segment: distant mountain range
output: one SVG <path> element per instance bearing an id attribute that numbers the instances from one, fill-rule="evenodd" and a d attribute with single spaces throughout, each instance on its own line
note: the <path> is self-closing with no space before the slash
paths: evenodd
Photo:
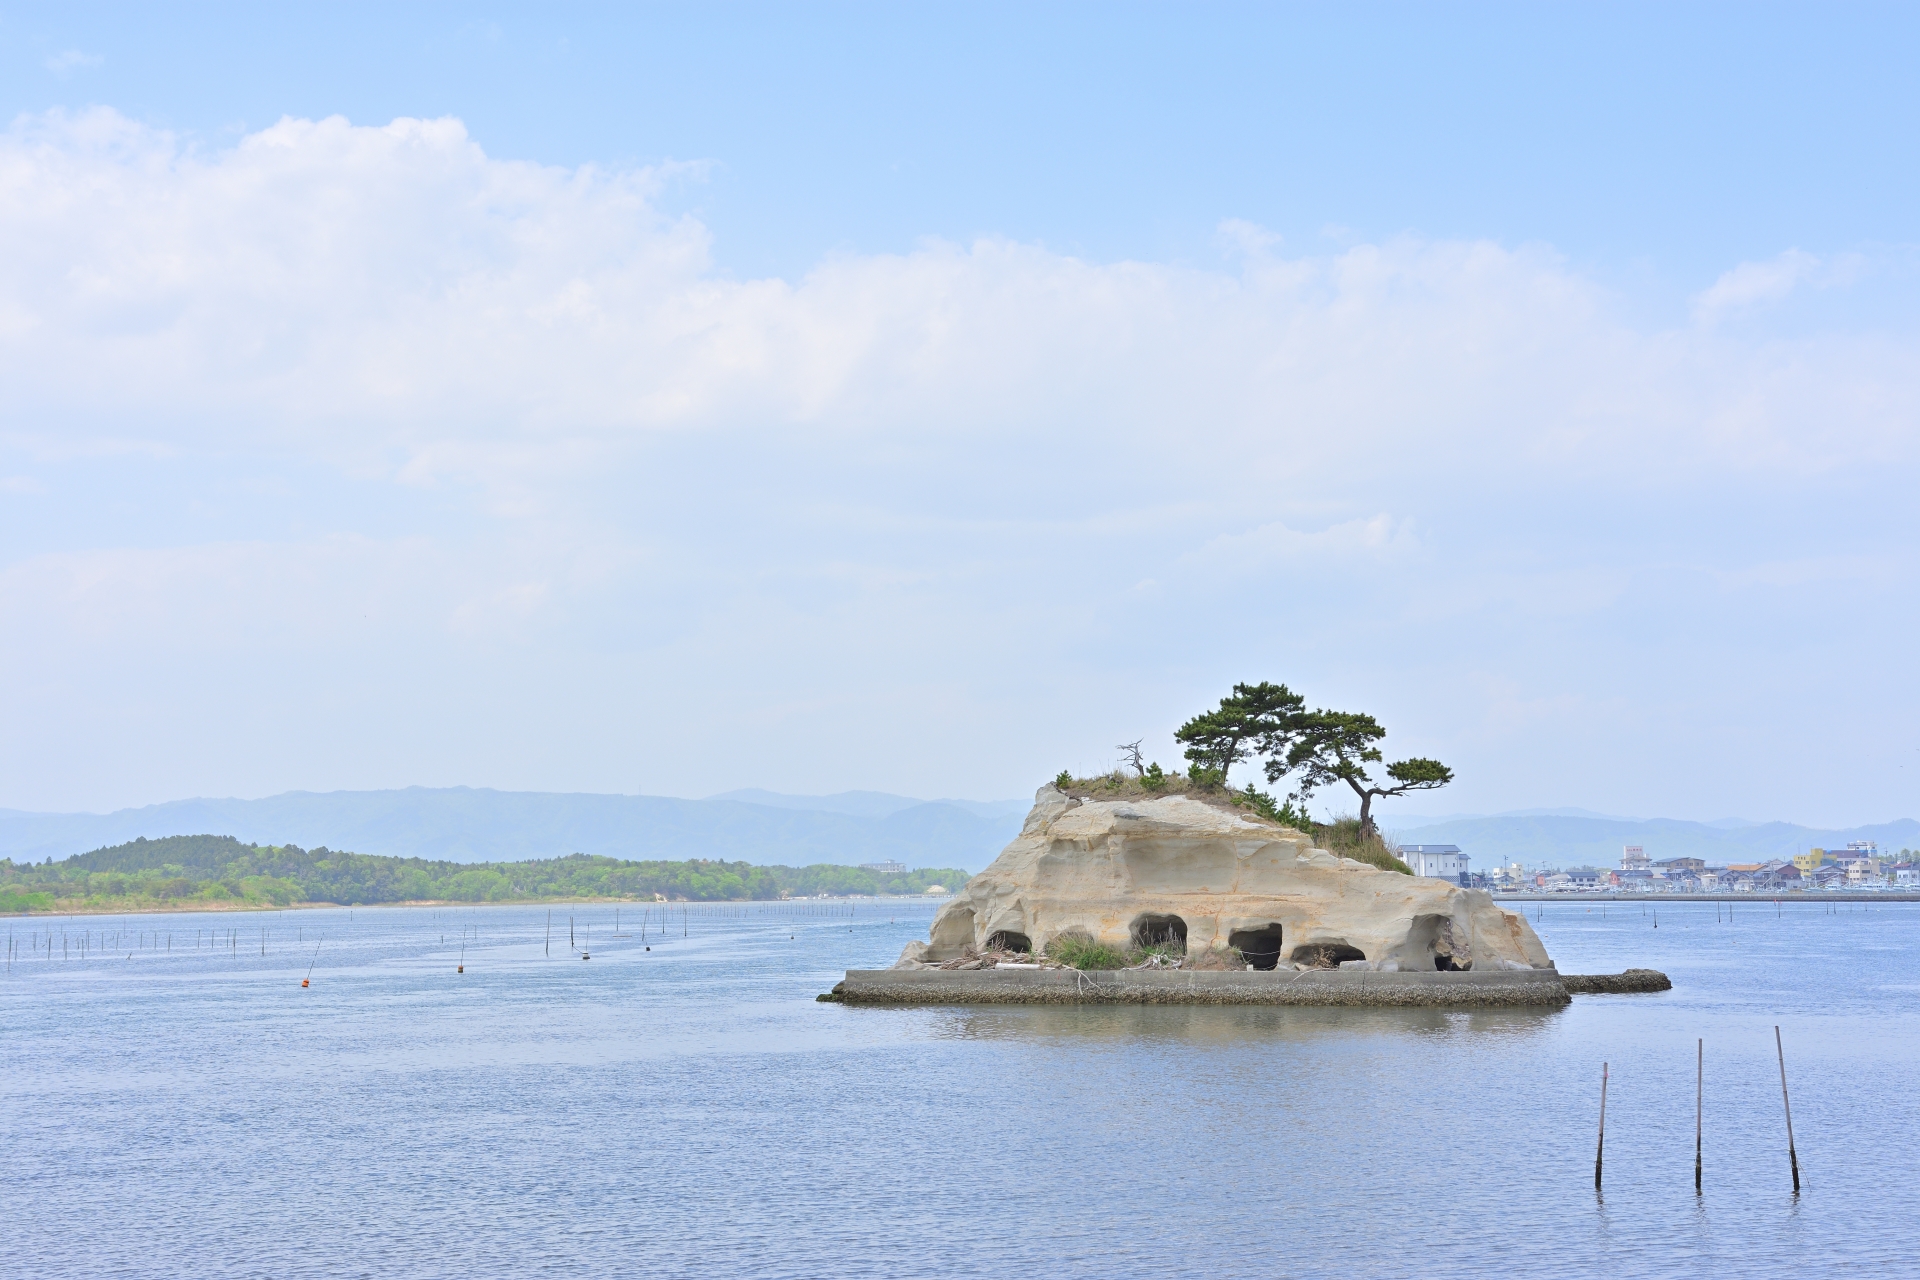
<path id="1" fill-rule="evenodd" d="M 867 790 L 807 797 L 746 788 L 699 800 L 662 797 L 413 787 L 402 790 L 283 794 L 256 800 L 191 799 L 104 814 L 48 814 L 0 810 L 0 855 L 19 861 L 57 859 L 145 836 L 230 835 L 240 840 L 467 862 L 520 860 L 580 852 L 634 859 L 727 859 L 763 864 L 860 863 L 893 860 L 912 865 L 982 869 L 1018 831 L 1030 801 L 925 800 Z M 1654 859 L 1692 855 L 1715 863 L 1755 861 L 1872 839 L 1885 850 L 1920 849 L 1920 822 L 1909 819 L 1836 831 L 1732 818 L 1703 822 L 1609 816 L 1576 809 L 1539 809 L 1488 815 L 1456 815 L 1382 823 L 1402 843 L 1456 843 L 1480 869 L 1515 860 L 1530 866 L 1617 866 L 1622 846 L 1638 843 Z"/>
<path id="2" fill-rule="evenodd" d="M 1408 820 L 1399 825 L 1382 824 L 1401 844 L 1457 844 L 1478 870 L 1517 861 L 1527 866 L 1617 866 L 1624 845 L 1641 845 L 1650 858 L 1698 857 L 1715 864 L 1791 857 L 1813 847 L 1840 848 L 1852 841 L 1873 840 L 1886 852 L 1920 848 L 1920 822 L 1909 819 L 1845 829 L 1817 829 L 1781 822 L 1755 822 L 1733 818 L 1705 822 L 1614 817 L 1575 810 L 1528 810 L 1489 816 L 1461 815 L 1438 819 Z"/>
<path id="3" fill-rule="evenodd" d="M 873 791 L 813 797 L 744 790 L 702 800 L 609 794 L 504 792 L 485 788 L 410 788 L 402 790 L 316 793 L 292 792 L 256 800 L 190 799 L 103 814 L 45 814 L 0 809 L 0 854 L 18 862 L 57 859 L 145 836 L 230 835 L 242 841 L 471 862 L 521 860 L 579 852 L 633 859 L 723 859 L 765 864 L 898 862 L 980 870 L 1016 835 L 1031 802 L 925 801 Z"/>

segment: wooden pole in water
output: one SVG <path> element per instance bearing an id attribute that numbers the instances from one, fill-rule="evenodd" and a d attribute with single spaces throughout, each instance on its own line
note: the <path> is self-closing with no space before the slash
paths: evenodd
<path id="1" fill-rule="evenodd" d="M 1601 1190 L 1604 1147 L 1604 1132 L 1608 1074 L 1608 1064 L 1603 1061 L 1603 1079 L 1600 1112 L 1598 1144 L 1596 1150 L 1596 1158 L 1594 1180 L 1596 1191 Z"/>
<path id="2" fill-rule="evenodd" d="M 550 909 L 547 915 L 546 940 L 545 955 L 550 958 L 551 946 L 551 937 L 552 913 Z"/>
<path id="3" fill-rule="evenodd" d="M 1784 1066 L 1784 1056 L 1779 1027 L 1776 1024 L 1776 1046 L 1782 1086 L 1783 1100 L 1788 1138 L 1793 1190 L 1796 1195 L 1800 1192 L 1800 1180 L 1797 1163 L 1797 1159 L 1791 1125 L 1790 1103 Z"/>
<path id="4" fill-rule="evenodd" d="M 1701 1038 L 1697 1043 L 1696 1110 L 1696 1143 L 1695 1184 L 1696 1194 L 1700 1194 L 1702 1187 L 1702 1138 L 1704 1042 Z"/>

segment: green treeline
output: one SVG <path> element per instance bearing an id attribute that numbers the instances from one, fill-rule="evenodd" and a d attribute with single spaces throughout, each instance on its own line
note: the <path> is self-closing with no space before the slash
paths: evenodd
<path id="1" fill-rule="evenodd" d="M 19 864 L 0 858 L 0 912 L 218 905 L 283 906 L 306 901 L 353 905 L 424 900 L 472 902 L 568 898 L 651 899 L 656 895 L 691 901 L 757 900 L 818 895 L 889 895 L 921 893 L 937 885 L 953 891 L 971 877 L 962 869 L 936 868 L 886 874 L 826 863 L 800 868 L 705 860 L 637 862 L 582 854 L 524 862 L 462 863 L 242 843 L 231 837 L 204 835 L 139 840 L 54 862 Z"/>

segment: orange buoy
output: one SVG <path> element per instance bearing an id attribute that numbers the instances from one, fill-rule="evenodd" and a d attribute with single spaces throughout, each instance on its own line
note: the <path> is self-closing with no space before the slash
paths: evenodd
<path id="1" fill-rule="evenodd" d="M 458 965 L 456 971 L 457 973 L 464 974 L 464 965 Z"/>
<path id="2" fill-rule="evenodd" d="M 303 979 L 301 984 L 302 988 L 309 988 L 309 980 L 304 978 Z"/>

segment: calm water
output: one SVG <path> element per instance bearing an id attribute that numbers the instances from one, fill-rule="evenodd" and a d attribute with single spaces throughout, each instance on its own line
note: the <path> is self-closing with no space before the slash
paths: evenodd
<path id="1" fill-rule="evenodd" d="M 695 911 L 643 945 L 635 912 L 585 908 L 593 959 L 572 958 L 563 907 L 548 959 L 543 908 L 359 910 L 7 922 L 21 957 L 0 984 L 1 1143 L 0 1268 L 6 1275 L 633 1275 L 1106 1277 L 1913 1274 L 1919 1267 L 1920 903 L 1845 909 L 1749 903 L 1717 924 L 1713 905 L 1660 908 L 1548 905 L 1538 928 L 1566 972 L 1664 968 L 1677 985 L 1665 996 L 1579 997 L 1568 1010 L 1537 1014 L 1215 1009 L 855 1009 L 813 1002 L 846 968 L 884 965 L 925 928 L 933 906 Z M 1782 1026 L 1805 1191 L 1791 1195 L 1772 1029 Z M 1695 1037 L 1706 1038 L 1706 1195 L 1692 1194 Z M 1611 1062 L 1605 1198 L 1591 1188 L 1600 1063 Z M 88 960 L 58 958 L 60 929 L 96 939 Z M 50 926 L 56 959 L 27 950 Z M 299 988 L 320 936 L 311 990 Z"/>

